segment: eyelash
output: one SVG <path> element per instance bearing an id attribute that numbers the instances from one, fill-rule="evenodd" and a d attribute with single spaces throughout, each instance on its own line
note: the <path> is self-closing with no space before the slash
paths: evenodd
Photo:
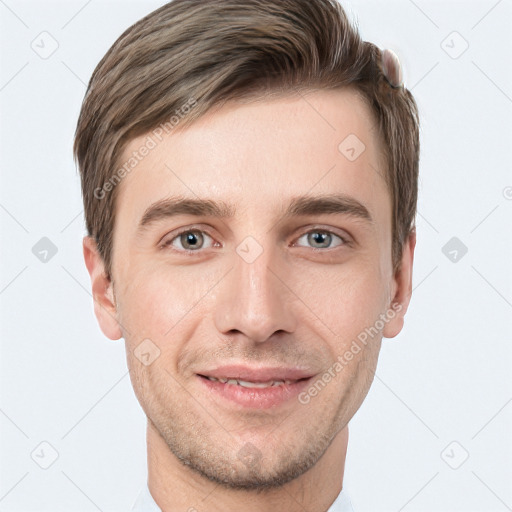
<path id="1" fill-rule="evenodd" d="M 213 237 L 206 231 L 201 229 L 189 227 L 180 231 L 172 238 L 167 240 L 159 246 L 161 249 L 165 249 L 169 248 L 178 253 L 194 256 L 202 253 L 201 249 L 194 250 L 184 249 L 176 249 L 172 247 L 172 243 L 179 238 L 182 234 L 198 232 L 204 235 L 205 234 L 213 239 Z M 335 247 L 323 248 L 318 248 L 312 247 L 311 249 L 324 252 L 344 246 L 351 246 L 350 240 L 328 229 L 314 228 L 301 234 L 296 240 L 298 240 L 307 235 L 313 233 L 319 233 L 331 235 L 340 239 L 341 243 Z M 306 246 L 298 246 L 302 248 Z"/>

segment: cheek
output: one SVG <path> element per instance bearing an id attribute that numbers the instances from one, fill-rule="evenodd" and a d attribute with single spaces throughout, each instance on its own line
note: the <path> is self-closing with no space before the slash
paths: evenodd
<path id="1" fill-rule="evenodd" d="M 206 302 L 206 296 L 216 281 L 210 272 L 204 275 L 205 270 L 198 271 L 198 267 L 191 266 L 178 269 L 163 265 L 159 267 L 154 267 L 150 270 L 144 270 L 144 265 L 140 265 L 141 270 L 135 271 L 129 276 L 125 274 L 124 281 L 130 284 L 123 289 L 119 303 L 119 317 L 120 321 L 127 332 L 125 339 L 130 339 L 132 344 L 137 343 L 146 338 L 150 338 L 161 347 L 168 347 L 170 339 L 176 338 L 176 333 L 181 333 L 191 318 L 196 318 Z"/>
<path id="2" fill-rule="evenodd" d="M 163 347 L 169 345 L 169 339 L 173 339 L 172 346 L 178 350 L 178 332 L 181 338 L 198 323 L 213 313 L 218 292 L 224 286 L 241 286 L 233 282 L 222 283 L 222 277 L 230 269 L 225 263 L 205 262 L 201 264 L 177 267 L 161 263 L 149 266 L 147 260 L 128 266 L 119 281 L 127 284 L 120 291 L 118 299 L 120 321 L 125 331 L 124 336 L 134 346 L 148 337 Z M 377 256 L 373 250 L 352 255 L 344 264 L 330 265 L 301 260 L 292 261 L 275 268 L 291 292 L 282 291 L 280 286 L 276 288 L 276 293 L 283 293 L 283 300 L 289 301 L 289 305 L 302 323 L 310 323 L 304 319 L 311 317 L 310 321 L 327 326 L 326 334 L 330 338 L 334 335 L 342 341 L 335 341 L 333 346 L 339 351 L 363 330 L 373 324 L 384 306 L 386 288 Z M 222 297 L 235 297 L 239 294 L 223 293 Z"/>
<path id="3" fill-rule="evenodd" d="M 385 306 L 387 285 L 381 271 L 378 259 L 369 255 L 356 256 L 343 265 L 329 267 L 325 266 L 312 267 L 296 272 L 295 285 L 294 289 L 298 290 L 297 294 L 328 327 L 336 334 L 344 338 L 348 336 L 357 336 L 360 330 L 372 325 Z"/>
<path id="4" fill-rule="evenodd" d="M 138 339 L 149 338 L 160 338 L 176 324 L 178 316 L 183 316 L 184 302 L 183 293 L 179 292 L 179 286 L 173 287 L 170 282 L 166 282 L 162 279 L 149 279 L 144 276 L 131 276 L 126 282 L 130 283 L 123 291 L 119 304 L 119 315 L 120 321 L 127 332 L 128 337 L 134 342 Z"/>

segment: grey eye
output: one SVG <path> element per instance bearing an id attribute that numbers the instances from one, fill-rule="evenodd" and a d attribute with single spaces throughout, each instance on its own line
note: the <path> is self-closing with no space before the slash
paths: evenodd
<path id="1" fill-rule="evenodd" d="M 191 232 L 186 232 L 179 235 L 180 241 L 184 249 L 188 250 L 192 249 L 196 249 L 203 245 L 204 238 L 202 234 L 197 231 L 193 231 L 195 232 L 189 231 Z"/>
<path id="2" fill-rule="evenodd" d="M 340 245 L 344 242 L 342 238 L 336 234 L 325 231 L 319 230 L 315 230 L 304 234 L 299 239 L 299 241 L 305 237 L 312 248 L 321 248 L 319 249 L 335 247 Z M 331 243 L 337 239 L 341 242 L 331 247 Z"/>
<path id="3" fill-rule="evenodd" d="M 202 231 L 198 230 L 190 230 L 190 229 L 180 233 L 164 244 L 167 246 L 172 246 L 172 248 L 178 251 L 189 251 L 196 252 L 201 249 L 212 247 L 211 240 L 212 240 L 210 236 Z M 208 239 L 210 239 L 210 245 L 207 244 Z"/>

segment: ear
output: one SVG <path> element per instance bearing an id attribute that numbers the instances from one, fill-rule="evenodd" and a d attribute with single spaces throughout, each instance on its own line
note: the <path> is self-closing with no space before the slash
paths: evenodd
<path id="1" fill-rule="evenodd" d="M 387 315 L 390 319 L 386 324 L 383 330 L 383 337 L 388 338 L 392 338 L 398 335 L 402 330 L 404 323 L 404 317 L 409 305 L 412 293 L 412 275 L 414 255 L 414 251 L 416 243 L 416 231 L 414 227 L 403 247 L 402 256 L 399 266 L 393 278 L 393 292 Z"/>
<path id="2" fill-rule="evenodd" d="M 95 315 L 102 331 L 109 339 L 116 340 L 122 338 L 122 333 L 117 320 L 117 313 L 113 289 L 113 284 L 106 274 L 103 260 L 98 251 L 96 243 L 92 237 L 87 236 L 83 238 L 83 250 L 85 263 L 91 279 L 92 291 Z"/>

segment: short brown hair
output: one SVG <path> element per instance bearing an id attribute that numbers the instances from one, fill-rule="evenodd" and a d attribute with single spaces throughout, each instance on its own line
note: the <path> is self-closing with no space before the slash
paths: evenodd
<path id="1" fill-rule="evenodd" d="M 353 88 L 365 99 L 374 115 L 384 150 L 386 167 L 385 177 L 392 200 L 392 260 L 395 271 L 399 266 L 404 243 L 414 227 L 417 199 L 419 155 L 419 123 L 417 107 L 412 95 L 404 86 L 392 87 L 383 72 L 381 50 L 373 44 L 362 40 L 357 30 L 349 21 L 341 5 L 335 0 L 174 0 L 151 13 L 126 30 L 117 40 L 98 64 L 90 80 L 78 121 L 73 150 L 80 171 L 87 232 L 96 241 L 107 275 L 111 275 L 111 260 L 117 187 L 114 178 L 120 179 L 125 173 L 117 171 L 120 157 L 128 141 L 168 122 L 171 115 L 181 113 L 186 105 L 194 103 L 185 116 L 179 115 L 179 128 L 184 128 L 213 107 L 231 99 L 302 90 Z"/>

